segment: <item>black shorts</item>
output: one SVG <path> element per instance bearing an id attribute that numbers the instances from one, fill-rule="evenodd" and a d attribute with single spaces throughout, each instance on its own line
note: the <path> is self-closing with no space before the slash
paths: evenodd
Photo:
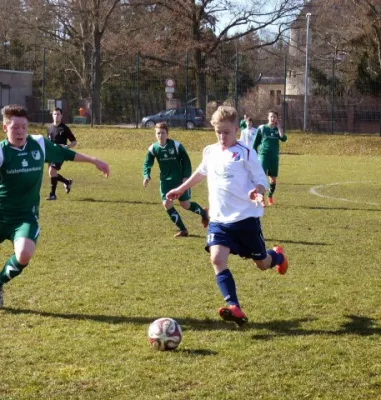
<path id="1" fill-rule="evenodd" d="M 58 171 L 60 170 L 63 164 L 64 163 L 49 163 L 49 166 L 53 168 Z"/>
<path id="2" fill-rule="evenodd" d="M 231 253 L 246 258 L 251 258 L 254 260 L 264 260 L 267 256 L 264 238 L 262 233 L 260 219 L 255 217 L 251 217 L 240 221 L 231 223 L 221 223 L 209 222 L 207 241 L 205 250 L 209 251 L 210 246 L 221 245 L 229 248 Z"/>

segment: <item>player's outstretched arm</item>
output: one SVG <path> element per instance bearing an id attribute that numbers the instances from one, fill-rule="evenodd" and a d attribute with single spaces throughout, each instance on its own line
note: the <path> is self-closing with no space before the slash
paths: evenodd
<path id="1" fill-rule="evenodd" d="M 101 160 L 94 157 L 79 153 L 76 153 L 73 161 L 76 162 L 84 162 L 93 164 L 98 170 L 102 172 L 105 177 L 109 177 L 109 165 L 105 162 Z"/>
<path id="2" fill-rule="evenodd" d="M 169 200 L 174 200 L 181 196 L 186 190 L 192 187 L 202 181 L 205 177 L 205 176 L 201 174 L 196 171 L 181 185 L 174 189 L 173 189 L 166 194 L 166 198 Z"/>

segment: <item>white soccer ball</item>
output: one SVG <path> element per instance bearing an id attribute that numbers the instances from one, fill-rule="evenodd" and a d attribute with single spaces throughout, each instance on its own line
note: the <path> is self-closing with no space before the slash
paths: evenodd
<path id="1" fill-rule="evenodd" d="M 171 318 L 166 317 L 164 318 L 160 318 L 156 320 L 151 323 L 148 329 L 148 338 L 151 345 L 155 350 L 165 351 L 166 350 L 173 350 L 177 348 L 181 342 L 182 338 L 182 331 L 180 326 L 175 320 Z"/>

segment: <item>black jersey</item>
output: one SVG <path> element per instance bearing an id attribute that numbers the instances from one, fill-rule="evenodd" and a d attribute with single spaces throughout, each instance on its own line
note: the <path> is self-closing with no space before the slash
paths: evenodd
<path id="1" fill-rule="evenodd" d="M 48 139 L 52 142 L 56 144 L 65 145 L 67 145 L 67 141 L 76 141 L 76 138 L 68 126 L 62 123 L 58 124 L 57 126 L 53 124 L 48 127 L 48 131 L 47 133 Z"/>

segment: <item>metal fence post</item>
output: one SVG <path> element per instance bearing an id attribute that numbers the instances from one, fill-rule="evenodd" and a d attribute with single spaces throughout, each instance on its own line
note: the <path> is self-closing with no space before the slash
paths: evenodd
<path id="1" fill-rule="evenodd" d="M 333 57 L 332 62 L 332 76 L 331 95 L 331 134 L 335 133 L 334 132 L 334 110 L 335 92 L 335 57 Z"/>
<path id="2" fill-rule="evenodd" d="M 311 13 L 307 13 L 306 16 L 307 20 L 306 35 L 306 50 L 305 71 L 305 85 L 304 106 L 304 111 L 303 130 L 305 131 L 307 130 L 308 118 L 308 108 L 309 86 L 309 33 L 310 21 Z"/>
<path id="3" fill-rule="evenodd" d="M 380 102 L 380 121 L 379 134 L 381 138 L 381 100 Z"/>
<path id="4" fill-rule="evenodd" d="M 189 76 L 189 71 L 188 69 L 189 65 L 189 61 L 188 50 L 186 50 L 186 54 L 185 79 L 185 117 L 186 115 L 185 122 L 185 127 L 186 131 L 188 128 L 187 120 L 188 116 L 188 94 Z"/>
<path id="5" fill-rule="evenodd" d="M 45 120 L 45 112 L 44 114 L 45 108 L 45 93 L 46 73 L 46 50 L 47 49 L 43 48 L 43 56 L 42 75 L 42 126 L 44 126 Z"/>
<path id="6" fill-rule="evenodd" d="M 91 127 L 93 127 L 94 123 L 94 92 L 95 76 L 94 78 L 95 72 L 95 53 L 93 49 L 91 60 Z"/>
<path id="7" fill-rule="evenodd" d="M 286 131 L 286 98 L 287 80 L 287 55 L 285 56 L 284 67 L 284 86 L 283 105 L 283 132 L 285 135 Z"/>
<path id="8" fill-rule="evenodd" d="M 139 127 L 140 107 L 140 54 L 139 51 L 136 55 L 136 99 L 135 104 L 136 102 L 135 109 L 135 127 L 137 128 Z"/>
<path id="9" fill-rule="evenodd" d="M 236 53 L 235 72 L 235 84 L 234 88 L 235 94 L 234 92 L 235 98 L 235 107 L 238 112 L 238 66 L 239 68 L 238 61 L 238 39 L 236 42 Z"/>

